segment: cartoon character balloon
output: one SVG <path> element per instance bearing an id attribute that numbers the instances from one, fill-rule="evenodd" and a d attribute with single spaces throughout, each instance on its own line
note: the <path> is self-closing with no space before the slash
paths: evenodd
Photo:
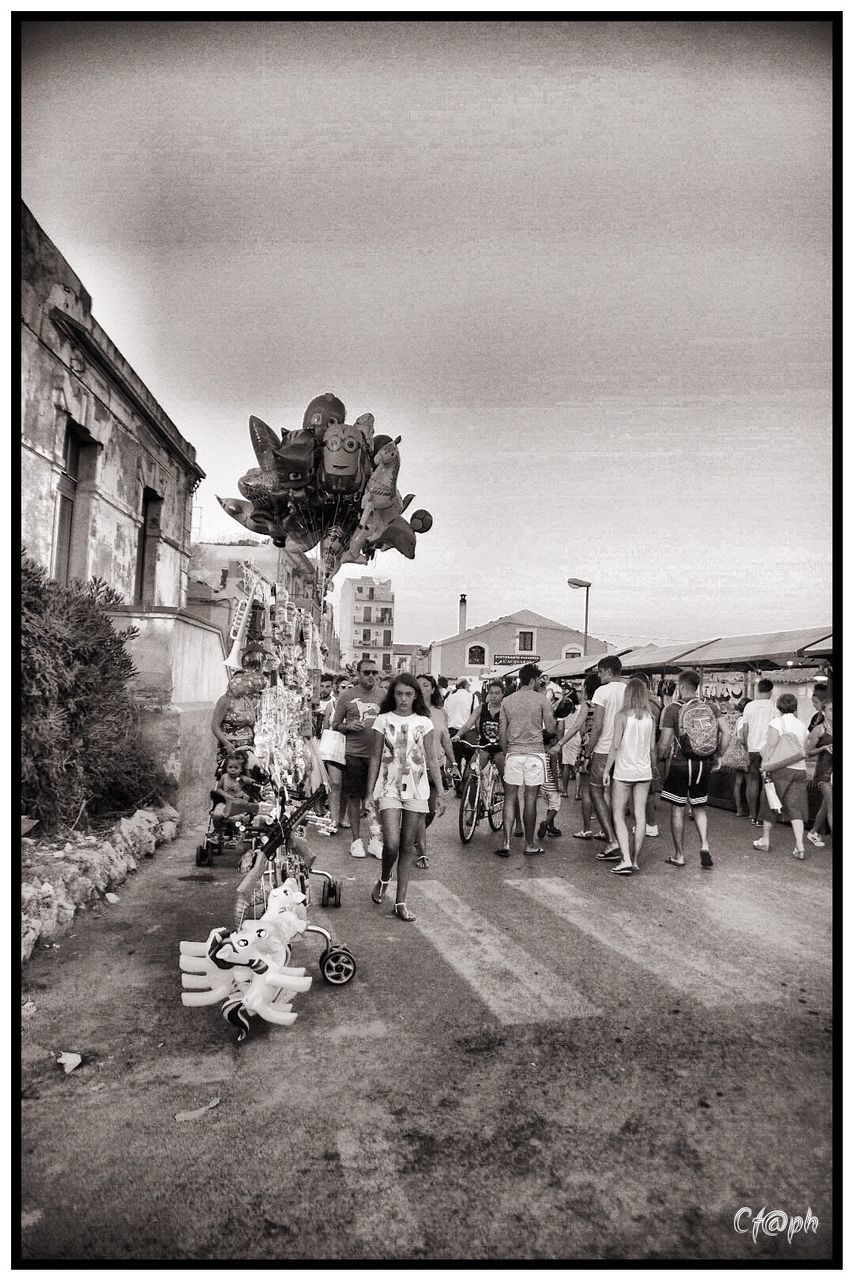
<path id="1" fill-rule="evenodd" d="M 326 577 L 331 579 L 343 563 L 367 564 L 377 550 L 394 549 L 409 559 L 415 556 L 416 535 L 431 528 L 432 516 L 421 509 L 407 522 L 401 516 L 415 495 L 401 496 L 396 484 L 400 467 L 399 436 L 374 435 L 374 417 L 363 412 L 354 423 L 347 423 L 345 405 L 333 392 L 327 392 L 308 403 L 300 429 L 284 431 L 281 436 L 258 416 L 249 417 L 249 432 L 257 463 L 238 479 L 239 498 L 217 498 L 222 508 L 247 530 L 272 538 L 273 544 L 305 552 L 318 545 Z"/>

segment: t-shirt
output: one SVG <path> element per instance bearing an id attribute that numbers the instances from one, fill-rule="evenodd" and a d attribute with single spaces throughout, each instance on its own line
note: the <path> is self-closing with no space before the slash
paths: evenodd
<path id="1" fill-rule="evenodd" d="M 525 686 L 503 700 L 500 711 L 500 721 L 506 725 L 507 739 L 507 754 L 544 754 L 543 733 L 545 729 L 545 714 L 550 712 L 550 702 L 544 694 Z"/>
<path id="2" fill-rule="evenodd" d="M 396 798 L 400 800 L 429 800 L 429 781 L 424 743 L 426 736 L 434 731 L 431 718 L 414 714 L 402 716 L 395 712 L 388 712 L 377 716 L 372 725 L 372 734 L 382 733 L 383 743 L 380 767 L 373 797 Z"/>
<path id="3" fill-rule="evenodd" d="M 660 732 L 669 727 L 673 733 L 673 751 L 671 759 L 675 761 L 682 761 L 686 759 L 679 743 L 678 732 L 679 712 L 684 703 L 680 700 L 674 700 L 671 704 L 664 708 L 660 722 Z M 700 699 L 710 706 L 719 722 L 720 712 L 714 703 L 707 699 Z M 712 758 L 708 757 L 709 763 Z"/>
<path id="4" fill-rule="evenodd" d="M 373 692 L 366 692 L 359 688 L 353 688 L 340 695 L 332 720 L 332 724 L 342 719 L 345 724 L 361 719 L 365 726 L 359 732 L 345 732 L 345 748 L 347 757 L 370 757 L 373 747 L 372 726 L 381 705 L 378 697 Z"/>
<path id="5" fill-rule="evenodd" d="M 768 727 L 776 730 L 780 737 L 785 733 L 792 735 L 800 744 L 805 752 L 808 733 L 806 725 L 790 712 L 783 715 L 773 717 Z M 806 770 L 806 763 L 804 759 L 798 762 L 789 764 L 788 768 L 804 771 Z"/>
<path id="6" fill-rule="evenodd" d="M 600 706 L 604 708 L 604 715 L 601 733 L 592 754 L 602 754 L 606 756 L 609 752 L 612 742 L 616 716 L 621 708 L 624 699 L 626 686 L 623 682 L 616 680 L 600 686 L 593 695 L 591 702 L 593 707 Z"/>
<path id="7" fill-rule="evenodd" d="M 472 713 L 476 702 L 475 695 L 470 689 L 456 689 L 445 701 L 444 708 L 447 718 L 448 728 L 458 730 L 466 722 Z"/>
<path id="8" fill-rule="evenodd" d="M 771 697 L 756 699 L 748 703 L 743 713 L 743 721 L 747 728 L 747 741 L 746 745 L 749 752 L 759 752 L 763 750 L 766 741 L 768 728 L 771 720 L 776 716 L 777 710 Z"/>

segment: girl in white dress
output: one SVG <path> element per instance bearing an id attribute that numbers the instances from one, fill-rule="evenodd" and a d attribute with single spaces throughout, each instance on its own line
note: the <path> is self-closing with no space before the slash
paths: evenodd
<path id="1" fill-rule="evenodd" d="M 382 871 L 370 897 L 377 905 L 383 901 L 393 868 L 397 863 L 397 882 L 394 914 L 401 920 L 412 921 L 416 918 L 406 905 L 406 892 L 418 837 L 423 838 L 426 814 L 429 810 L 431 781 L 436 790 L 435 803 L 437 817 L 445 810 L 435 744 L 435 732 L 419 684 L 413 675 L 403 672 L 392 680 L 373 725 L 374 745 L 369 767 L 367 789 L 379 810 L 383 838 Z"/>

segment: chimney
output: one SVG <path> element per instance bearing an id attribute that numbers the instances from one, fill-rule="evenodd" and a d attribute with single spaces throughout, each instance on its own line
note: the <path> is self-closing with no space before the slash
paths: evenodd
<path id="1" fill-rule="evenodd" d="M 466 594 L 462 593 L 459 598 L 459 634 L 463 633 L 466 629 L 467 603 L 467 599 Z"/>

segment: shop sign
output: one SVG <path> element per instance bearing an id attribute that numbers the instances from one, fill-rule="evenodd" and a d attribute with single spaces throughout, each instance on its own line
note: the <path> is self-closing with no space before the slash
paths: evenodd
<path id="1" fill-rule="evenodd" d="M 519 666 L 528 663 L 534 663 L 540 661 L 540 655 L 525 653 L 524 654 L 508 655 L 498 655 L 493 659 L 494 665 L 507 666 Z"/>

